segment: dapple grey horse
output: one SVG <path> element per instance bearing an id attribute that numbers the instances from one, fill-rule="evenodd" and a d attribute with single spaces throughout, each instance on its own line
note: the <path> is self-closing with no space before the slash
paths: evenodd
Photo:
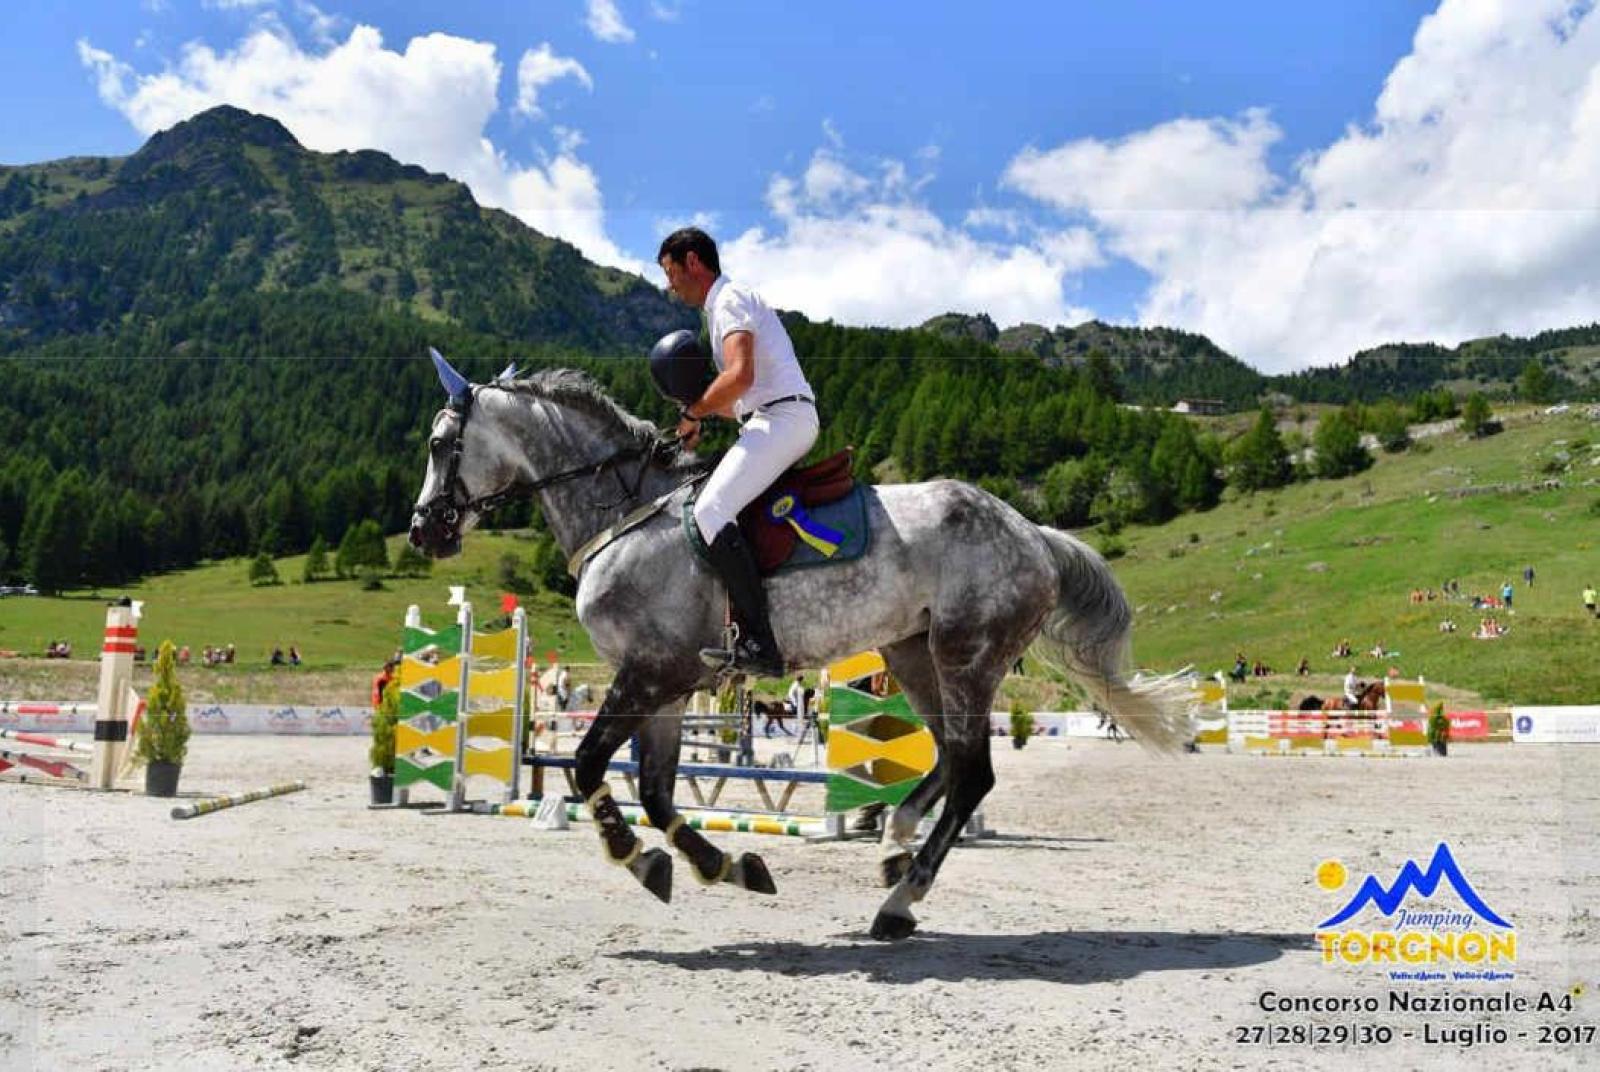
<path id="1" fill-rule="evenodd" d="M 1047 658 L 1087 687 L 1098 704 L 1147 747 L 1176 752 L 1191 738 L 1187 690 L 1170 679 L 1133 684 L 1124 676 L 1132 617 L 1124 595 L 1102 557 L 1070 535 L 1033 524 L 997 498 L 962 482 L 944 480 L 867 488 L 870 550 L 855 561 L 779 574 L 767 581 L 772 625 L 789 668 L 818 667 L 862 650 L 877 649 L 938 742 L 939 763 L 885 823 L 880 876 L 892 889 L 870 928 L 875 939 L 902 939 L 917 927 L 911 906 L 924 898 L 963 827 L 995 782 L 990 757 L 990 706 L 1005 673 L 1037 637 Z M 427 471 L 412 523 L 410 542 L 434 556 L 450 555 L 486 511 L 515 496 L 536 494 L 553 536 L 581 573 L 575 608 L 596 649 L 615 670 L 615 679 L 577 753 L 576 781 L 593 814 L 607 855 L 663 900 L 670 898 L 672 858 L 660 848 L 644 852 L 604 783 L 609 763 L 621 744 L 639 734 L 641 802 L 651 821 L 687 859 L 697 880 L 775 893 L 769 872 L 755 853 L 732 859 L 683 822 L 673 803 L 683 707 L 694 690 L 716 687 L 717 671 L 703 664 L 697 652 L 723 642 L 725 596 L 714 572 L 689 548 L 681 517 L 689 483 L 706 465 L 621 409 L 584 374 L 563 370 L 472 386 L 435 354 L 451 402 L 432 422 Z M 919 820 L 942 795 L 947 803 L 926 842 L 912 854 Z"/>

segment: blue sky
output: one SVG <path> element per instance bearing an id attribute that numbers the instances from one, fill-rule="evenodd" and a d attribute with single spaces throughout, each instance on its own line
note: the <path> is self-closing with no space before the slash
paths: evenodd
<path id="1" fill-rule="evenodd" d="M 1360 347 L 1397 339 L 1449 341 L 1501 331 L 1524 332 L 1597 319 L 1593 258 L 1600 249 L 1600 153 L 1600 20 L 1586 0 L 1348 0 L 1322 5 L 1245 2 L 1001 3 L 978 15 L 972 3 L 719 3 L 708 0 L 548 0 L 440 5 L 292 0 L 93 0 L 71 7 L 24 0 L 0 38 L 0 163 L 133 151 L 149 133 L 221 100 L 276 115 L 312 149 L 375 147 L 467 181 L 479 198 L 576 243 L 591 258 L 656 275 L 650 260 L 665 229 L 695 219 L 723 242 L 725 268 L 784 306 L 853 323 L 910 324 L 947 309 L 991 313 L 998 322 L 1167 324 L 1202 332 L 1260 368 L 1281 369 L 1339 360 Z"/>

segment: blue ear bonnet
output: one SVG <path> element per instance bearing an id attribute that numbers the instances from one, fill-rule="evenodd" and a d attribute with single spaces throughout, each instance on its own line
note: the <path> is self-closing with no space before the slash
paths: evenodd
<path id="1" fill-rule="evenodd" d="M 467 379 L 454 369 L 436 349 L 430 347 L 429 352 L 438 373 L 441 383 L 449 397 L 450 407 L 460 412 L 470 408 L 472 398 L 471 385 Z"/>

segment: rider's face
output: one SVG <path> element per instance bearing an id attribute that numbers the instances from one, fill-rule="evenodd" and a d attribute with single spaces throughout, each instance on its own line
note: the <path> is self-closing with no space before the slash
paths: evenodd
<path id="1" fill-rule="evenodd" d="M 670 292 L 690 306 L 697 307 L 703 305 L 706 294 L 709 288 L 701 277 L 706 273 L 697 255 L 692 251 L 686 254 L 683 263 L 674 262 L 669 254 L 661 257 L 659 263 L 666 276 Z"/>

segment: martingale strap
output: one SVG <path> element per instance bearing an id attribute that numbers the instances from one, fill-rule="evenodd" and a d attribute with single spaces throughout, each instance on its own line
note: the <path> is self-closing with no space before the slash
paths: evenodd
<path id="1" fill-rule="evenodd" d="M 711 473 L 703 471 L 651 502 L 631 512 L 618 522 L 593 536 L 575 551 L 568 561 L 568 573 L 576 580 L 580 579 L 584 567 L 589 559 L 621 536 L 643 524 L 662 511 L 670 500 L 682 490 L 693 486 L 706 479 Z"/>

